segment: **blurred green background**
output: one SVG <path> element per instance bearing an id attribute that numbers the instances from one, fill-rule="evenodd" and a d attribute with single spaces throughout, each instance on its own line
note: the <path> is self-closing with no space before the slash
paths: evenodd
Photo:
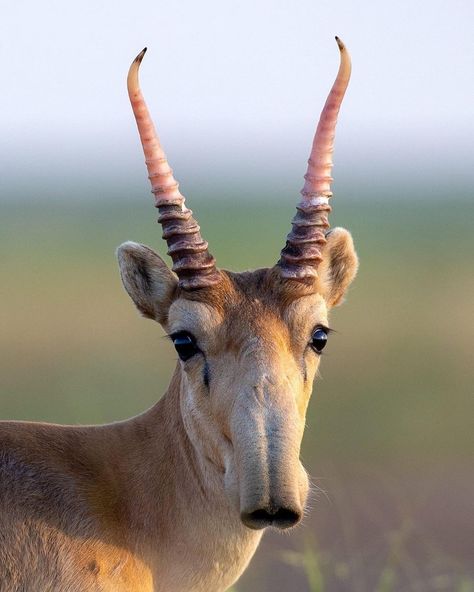
<path id="1" fill-rule="evenodd" d="M 474 494 L 472 418 L 474 414 L 473 386 L 473 201 L 461 193 L 456 198 L 420 200 L 384 195 L 371 199 L 334 199 L 332 223 L 351 229 L 361 261 L 360 271 L 344 305 L 333 312 L 331 323 L 335 331 L 325 352 L 310 408 L 302 456 L 316 487 L 305 523 L 288 536 L 267 533 L 250 567 L 235 587 L 238 592 L 339 591 L 441 590 L 467 592 L 473 588 Z M 113 251 L 124 239 L 142 241 L 165 253 L 153 207 L 144 200 L 124 193 L 116 200 L 2 203 L 1 252 L 0 417 L 72 423 L 99 423 L 126 418 L 151 406 L 165 390 L 177 357 L 157 324 L 139 317 L 122 288 Z M 237 270 L 270 265 L 277 259 L 293 215 L 295 201 L 273 191 L 253 203 L 228 194 L 224 200 L 215 195 L 193 195 L 191 203 L 221 267 Z"/>

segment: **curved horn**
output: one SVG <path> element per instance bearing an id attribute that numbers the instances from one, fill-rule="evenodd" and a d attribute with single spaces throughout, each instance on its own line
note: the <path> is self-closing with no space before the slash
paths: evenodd
<path id="1" fill-rule="evenodd" d="M 211 286 L 220 281 L 220 274 L 215 265 L 215 260 L 208 250 L 208 243 L 202 239 L 199 226 L 192 216 L 192 211 L 184 206 L 185 199 L 179 191 L 179 186 L 168 163 L 140 89 L 138 75 L 139 67 L 146 51 L 146 47 L 133 61 L 128 74 L 127 83 L 129 96 L 137 124 L 145 156 L 148 173 L 159 214 L 158 222 L 163 226 L 163 238 L 167 240 L 168 252 L 173 261 L 173 271 L 178 275 L 180 287 L 188 290 Z"/>
<path id="2" fill-rule="evenodd" d="M 292 221 L 292 230 L 288 236 L 286 246 L 282 249 L 280 263 L 282 277 L 300 280 L 317 277 L 317 268 L 322 259 L 321 251 L 326 242 L 325 233 L 329 227 L 328 214 L 331 210 L 328 199 L 333 195 L 330 190 L 333 146 L 338 113 L 349 82 L 351 71 L 351 60 L 346 48 L 340 39 L 336 37 L 340 52 L 340 66 L 336 79 L 323 108 L 314 138 L 303 189 L 301 191 L 302 199 L 297 208 L 297 213 Z"/>

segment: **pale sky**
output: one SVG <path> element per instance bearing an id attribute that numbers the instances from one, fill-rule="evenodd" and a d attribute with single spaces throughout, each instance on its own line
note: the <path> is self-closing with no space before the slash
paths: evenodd
<path id="1" fill-rule="evenodd" d="M 97 171 L 118 177 L 143 165 L 124 82 L 130 61 L 146 45 L 149 50 L 141 69 L 142 86 L 172 164 L 209 169 L 222 166 L 256 169 L 263 166 L 263 176 L 271 174 L 272 166 L 304 169 L 316 121 L 337 70 L 338 54 L 334 34 L 341 36 L 353 57 L 353 78 L 340 115 L 336 148 L 336 166 L 340 156 L 354 166 L 358 158 L 391 168 L 394 161 L 418 169 L 418 161 L 428 165 L 426 171 L 444 166 L 457 175 L 472 175 L 471 139 L 474 135 L 474 46 L 472 40 L 474 5 L 473 0 L 399 0 L 395 1 L 343 0 L 256 0 L 252 1 L 182 0 L 129 2 L 105 0 L 51 1 L 18 0 L 0 5 L 0 55 L 3 84 L 0 114 L 2 178 L 21 183 L 69 171 L 74 178 Z"/>

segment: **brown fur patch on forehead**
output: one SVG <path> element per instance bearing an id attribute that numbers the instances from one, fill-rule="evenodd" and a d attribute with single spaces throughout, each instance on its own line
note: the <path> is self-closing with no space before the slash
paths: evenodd
<path id="1" fill-rule="evenodd" d="M 202 303 L 215 308 L 219 313 L 223 314 L 228 307 L 238 301 L 239 297 L 239 292 L 235 287 L 234 283 L 226 272 L 220 270 L 221 281 L 212 286 L 188 291 L 180 288 L 177 289 L 176 299 L 181 298 L 185 300 Z"/>
<path id="2" fill-rule="evenodd" d="M 192 291 L 180 290 L 177 296 L 184 299 L 203 303 L 211 306 L 223 314 L 229 306 L 235 306 L 240 301 L 253 301 L 257 300 L 271 308 L 283 311 L 297 299 L 314 294 L 317 290 L 315 282 L 307 280 L 303 282 L 285 279 L 281 277 L 279 270 L 274 267 L 242 272 L 233 272 L 221 270 L 222 281 L 211 287 Z"/>

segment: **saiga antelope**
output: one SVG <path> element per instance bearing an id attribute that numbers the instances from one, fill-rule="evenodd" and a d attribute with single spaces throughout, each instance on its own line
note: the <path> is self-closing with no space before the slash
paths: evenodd
<path id="1" fill-rule="evenodd" d="M 218 269 L 191 211 L 186 208 L 155 131 L 138 84 L 138 69 L 145 52 L 141 52 L 130 68 L 127 85 L 163 230 L 173 262 L 172 271 L 151 248 L 128 241 L 118 248 L 118 259 L 124 287 L 142 315 L 158 321 L 169 336 L 180 357 L 167 392 L 149 411 L 126 421 L 100 426 L 77 427 L 23 422 L 0 423 L 0 591 L 12 591 L 215 592 L 226 590 L 239 577 L 253 555 L 266 527 L 290 528 L 302 519 L 309 482 L 299 459 L 306 412 L 320 355 L 328 339 L 328 310 L 340 302 L 356 272 L 357 260 L 350 234 L 340 227 L 328 232 L 331 159 L 337 114 L 350 77 L 350 57 L 339 39 L 341 65 L 317 127 L 300 202 L 279 261 L 273 267 L 238 273 Z"/>

